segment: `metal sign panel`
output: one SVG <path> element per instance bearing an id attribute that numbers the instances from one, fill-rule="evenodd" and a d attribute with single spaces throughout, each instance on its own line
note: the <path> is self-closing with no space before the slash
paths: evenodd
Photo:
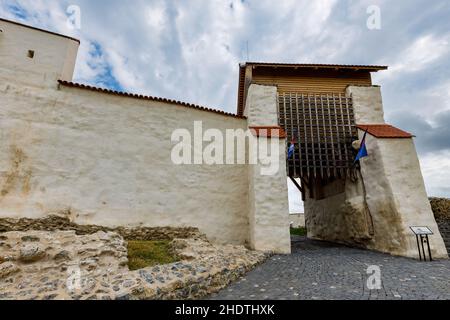
<path id="1" fill-rule="evenodd" d="M 413 226 L 415 227 L 410 227 L 414 234 L 417 235 L 433 235 L 433 232 L 427 227 L 419 227 Z"/>

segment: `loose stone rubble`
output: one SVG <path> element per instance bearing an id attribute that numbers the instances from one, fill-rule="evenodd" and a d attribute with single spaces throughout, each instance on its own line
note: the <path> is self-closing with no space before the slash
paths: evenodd
<path id="1" fill-rule="evenodd" d="M 241 246 L 220 246 L 209 243 L 204 236 L 193 237 L 186 239 L 174 239 L 171 244 L 175 254 L 181 258 L 179 262 L 132 271 L 128 271 L 126 242 L 119 233 L 99 231 L 93 234 L 77 235 L 75 231 L 13 231 L 0 234 L 0 299 L 74 299 L 78 300 L 97 299 L 196 299 L 218 291 L 247 272 L 266 259 L 268 255 L 261 252 L 250 251 Z"/>

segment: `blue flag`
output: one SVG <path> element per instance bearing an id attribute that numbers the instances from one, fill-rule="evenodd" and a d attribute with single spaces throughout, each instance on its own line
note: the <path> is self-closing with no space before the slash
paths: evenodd
<path id="1" fill-rule="evenodd" d="M 355 160 L 355 163 L 361 159 L 368 156 L 368 154 L 366 146 L 366 141 L 367 129 L 363 137 L 359 151 L 357 156 Z"/>
<path id="2" fill-rule="evenodd" d="M 294 156 L 295 150 L 295 145 L 297 142 L 297 137 L 296 139 L 297 134 L 295 129 L 291 142 L 291 143 L 288 149 L 288 160 L 292 158 Z"/>
<path id="3" fill-rule="evenodd" d="M 295 146 L 292 142 L 288 150 L 288 159 L 290 159 L 294 154 L 295 150 Z"/>

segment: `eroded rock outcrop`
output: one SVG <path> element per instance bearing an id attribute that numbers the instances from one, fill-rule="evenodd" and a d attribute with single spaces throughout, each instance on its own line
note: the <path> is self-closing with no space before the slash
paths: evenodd
<path id="1" fill-rule="evenodd" d="M 217 246 L 210 243 L 202 236 L 185 239 L 176 239 L 172 241 L 172 248 L 181 261 L 175 263 L 147 268 L 135 271 L 128 271 L 128 264 L 126 242 L 123 237 L 117 233 L 100 231 L 93 234 L 77 235 L 75 231 L 14 231 L 1 234 L 0 247 L 0 299 L 190 299 L 199 298 L 219 290 L 238 278 L 266 259 L 267 254 L 248 250 L 242 246 Z"/>
<path id="2" fill-rule="evenodd" d="M 446 246 L 447 250 L 450 255 L 450 199 L 442 198 L 430 198 L 430 203 L 438 225 L 440 231 Z"/>

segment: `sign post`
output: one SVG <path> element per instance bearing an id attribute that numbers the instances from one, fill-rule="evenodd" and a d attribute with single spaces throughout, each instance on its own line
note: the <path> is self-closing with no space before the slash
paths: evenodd
<path id="1" fill-rule="evenodd" d="M 415 234 L 418 248 L 419 256 L 420 261 L 427 261 L 427 260 L 424 243 L 428 244 L 427 245 L 429 261 L 433 261 L 432 258 L 431 250 L 429 240 L 429 236 L 433 235 L 434 233 L 428 227 L 424 227 L 414 226 L 415 227 L 410 227 L 410 228 L 414 234 Z"/>

